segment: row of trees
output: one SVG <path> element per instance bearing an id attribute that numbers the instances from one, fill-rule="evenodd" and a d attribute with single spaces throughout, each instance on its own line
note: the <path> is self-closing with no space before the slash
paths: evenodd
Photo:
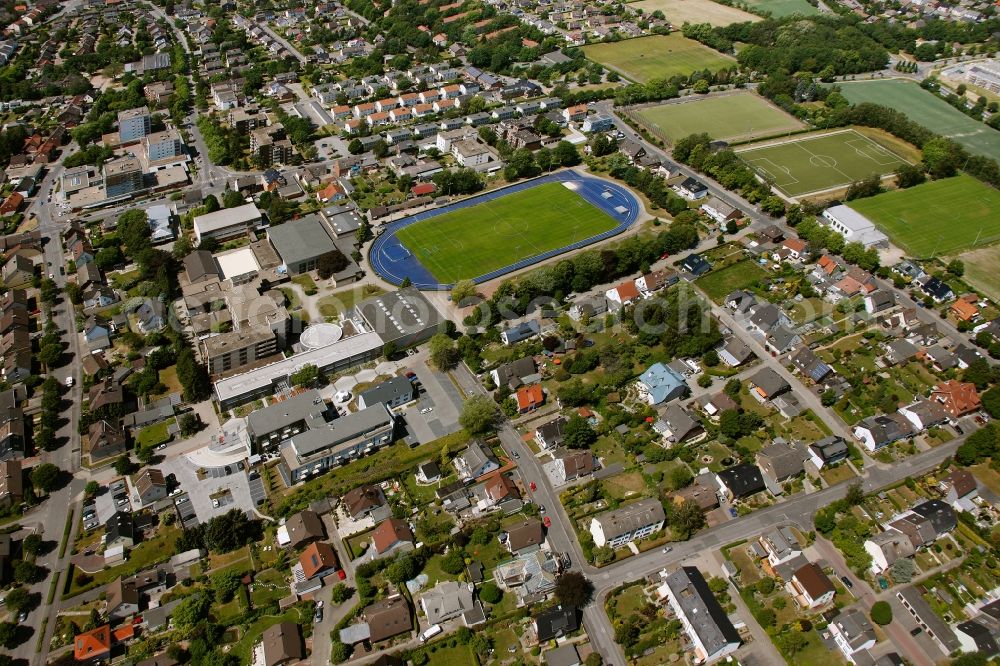
<path id="1" fill-rule="evenodd" d="M 727 189 L 737 191 L 751 203 L 760 202 L 761 210 L 774 217 L 782 217 L 785 213 L 785 203 L 778 197 L 771 194 L 769 185 L 758 180 L 753 170 L 730 149 L 714 150 L 711 145 L 711 137 L 706 133 L 689 135 L 677 141 L 672 152 L 674 158 L 701 172 L 708 174 Z"/>

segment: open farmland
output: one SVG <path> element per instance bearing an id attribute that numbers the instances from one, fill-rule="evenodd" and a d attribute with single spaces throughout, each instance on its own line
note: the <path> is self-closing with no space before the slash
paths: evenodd
<path id="1" fill-rule="evenodd" d="M 915 257 L 929 257 L 935 252 L 943 255 L 954 254 L 971 247 L 979 235 L 979 244 L 1000 240 L 1000 192 L 969 176 L 961 175 L 955 177 L 927 183 L 909 189 L 892 191 L 870 198 L 855 200 L 848 205 L 876 224 L 897 245 Z M 996 280 L 996 264 L 992 270 L 992 280 Z"/>
<path id="2" fill-rule="evenodd" d="M 630 79 L 643 83 L 655 78 L 668 78 L 678 75 L 687 76 L 698 70 L 720 70 L 736 64 L 734 59 L 676 33 L 668 35 L 656 35 L 621 41 L 595 44 L 582 47 L 587 58 L 613 69 Z"/>
<path id="3" fill-rule="evenodd" d="M 806 0 L 741 0 L 745 5 L 754 11 L 766 12 L 777 18 L 797 14 L 808 16 L 820 14 L 820 11 Z"/>
<path id="4" fill-rule="evenodd" d="M 1000 132 L 968 116 L 913 82 L 901 80 L 852 81 L 839 84 L 845 97 L 853 104 L 868 102 L 886 106 L 906 114 L 909 118 L 936 133 L 953 139 L 972 153 L 1000 160 Z"/>
<path id="5" fill-rule="evenodd" d="M 747 148 L 737 152 L 742 159 L 786 195 L 795 197 L 842 187 L 875 174 L 882 176 L 890 175 L 905 162 L 903 158 L 855 130 L 846 130 L 823 134 L 814 135 Z"/>
<path id="6" fill-rule="evenodd" d="M 694 133 L 706 133 L 714 139 L 732 142 L 747 140 L 756 137 L 770 136 L 803 128 L 801 122 L 754 93 L 739 92 L 719 96 L 700 98 L 680 103 L 668 103 L 639 109 L 635 113 L 639 121 L 668 141 L 672 142 Z"/>
<path id="7" fill-rule="evenodd" d="M 673 25 L 680 26 L 686 23 L 708 23 L 714 26 L 723 27 L 734 23 L 759 21 L 760 17 L 742 10 L 715 2 L 711 0 L 641 0 L 630 6 L 643 10 L 647 14 L 660 10 Z"/>
<path id="8" fill-rule="evenodd" d="M 603 211 L 592 205 L 562 183 L 548 183 L 434 217 L 400 229 L 397 235 L 401 243 L 443 284 L 478 276 L 517 262 L 522 259 L 556 249 L 614 229 L 618 223 Z"/>

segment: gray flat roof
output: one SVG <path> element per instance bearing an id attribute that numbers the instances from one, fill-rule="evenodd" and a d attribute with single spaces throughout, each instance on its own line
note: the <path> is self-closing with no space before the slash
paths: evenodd
<path id="1" fill-rule="evenodd" d="M 397 376 L 380 383 L 360 393 L 359 398 L 363 397 L 366 405 L 373 405 L 377 403 L 390 403 L 404 396 L 412 398 L 414 392 L 413 385 L 407 377 L 403 376 Z"/>
<path id="2" fill-rule="evenodd" d="M 368 332 L 346 338 L 327 346 L 302 352 L 281 360 L 216 382 L 215 389 L 218 399 L 223 402 L 260 390 L 272 384 L 277 379 L 287 377 L 308 363 L 321 368 L 329 367 L 341 359 L 364 355 L 382 347 L 383 342 L 379 335 L 373 332 Z"/>
<path id="3" fill-rule="evenodd" d="M 220 210 L 207 214 L 194 217 L 194 225 L 197 231 L 202 234 L 240 224 L 248 224 L 261 220 L 261 213 L 255 204 L 251 203 L 236 207 Z"/>
<path id="4" fill-rule="evenodd" d="M 370 432 L 386 427 L 393 421 L 393 416 L 384 404 L 380 403 L 373 406 L 336 419 L 325 426 L 312 429 L 291 438 L 290 443 L 299 458 L 303 459 L 317 452 L 332 448 L 351 441 Z"/>
<path id="5" fill-rule="evenodd" d="M 288 399 L 255 411 L 249 415 L 247 423 L 251 432 L 258 436 L 275 431 L 301 421 L 319 415 L 326 409 L 319 392 L 313 389 L 307 391 Z"/>
<path id="6" fill-rule="evenodd" d="M 426 331 L 430 328 L 436 328 L 444 321 L 440 314 L 427 298 L 413 287 L 400 290 L 364 300 L 357 305 L 357 310 L 373 329 L 387 342 Z"/>
<path id="7" fill-rule="evenodd" d="M 268 238 L 286 265 L 293 264 L 315 258 L 337 249 L 321 218 L 314 214 L 302 218 L 269 228 L 268 233 Z"/>

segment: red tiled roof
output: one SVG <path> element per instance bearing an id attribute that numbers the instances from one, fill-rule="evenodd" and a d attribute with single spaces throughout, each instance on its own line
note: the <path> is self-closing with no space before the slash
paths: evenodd
<path id="1" fill-rule="evenodd" d="M 78 634 L 74 639 L 74 658 L 78 661 L 86 661 L 100 657 L 109 653 L 111 646 L 111 633 L 109 625 L 105 625 L 84 633 Z"/>
<path id="2" fill-rule="evenodd" d="M 405 521 L 395 518 L 389 518 L 381 523 L 372 534 L 373 541 L 376 552 L 380 554 L 386 551 L 397 542 L 402 541 L 413 541 L 413 535 Z"/>
<path id="3" fill-rule="evenodd" d="M 955 380 L 949 380 L 937 385 L 932 393 L 931 398 L 941 403 L 952 416 L 961 416 L 977 410 L 981 405 L 980 398 L 974 384 Z"/>
<path id="4" fill-rule="evenodd" d="M 627 301 L 636 299 L 640 296 L 637 288 L 636 288 L 634 280 L 629 280 L 618 285 L 615 289 L 618 294 L 620 299 L 623 303 Z"/>
<path id="5" fill-rule="evenodd" d="M 300 564 L 307 579 L 313 578 L 318 573 L 322 571 L 335 568 L 337 565 L 337 559 L 333 548 L 329 543 L 323 542 L 315 542 L 308 547 L 303 552 L 300 557 Z"/>
<path id="6" fill-rule="evenodd" d="M 544 403 L 544 394 L 540 384 L 536 384 L 528 387 L 523 387 L 517 391 L 516 396 L 517 404 L 519 409 L 526 409 L 539 406 Z"/>

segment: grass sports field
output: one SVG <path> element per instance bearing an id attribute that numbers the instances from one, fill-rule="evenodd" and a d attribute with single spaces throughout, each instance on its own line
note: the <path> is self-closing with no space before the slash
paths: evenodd
<path id="1" fill-rule="evenodd" d="M 906 160 L 853 129 L 784 141 L 738 151 L 741 158 L 787 195 L 794 197 L 848 185 L 852 182 L 876 174 L 883 176 L 893 173 Z"/>
<path id="2" fill-rule="evenodd" d="M 656 35 L 621 41 L 595 44 L 582 47 L 587 58 L 616 70 L 623 75 L 643 84 L 653 78 L 667 78 L 677 75 L 686 76 L 697 70 L 717 70 L 732 66 L 736 61 L 729 56 L 722 54 L 677 33 L 667 35 Z"/>
<path id="3" fill-rule="evenodd" d="M 463 209 L 452 211 L 405 227 L 397 232 L 397 238 L 437 280 L 445 284 L 482 275 L 515 263 L 521 259 L 559 248 L 613 229 L 618 223 L 604 212 L 592 205 L 561 183 L 547 183 Z"/>
<path id="4" fill-rule="evenodd" d="M 893 108 L 906 114 L 912 120 L 934 132 L 953 139 L 972 153 L 1000 160 L 1000 132 L 966 115 L 913 82 L 900 80 L 850 81 L 840 84 L 844 96 L 853 104 L 869 102 Z"/>
<path id="5" fill-rule="evenodd" d="M 680 26 L 684 23 L 708 23 L 714 26 L 724 27 L 734 23 L 760 21 L 760 17 L 742 10 L 715 2 L 711 0 L 641 0 L 630 6 L 643 10 L 647 15 L 658 10 L 662 12 L 670 22 L 676 26 Z"/>
<path id="6" fill-rule="evenodd" d="M 800 14 L 808 16 L 812 15 L 816 15 L 820 13 L 818 9 L 805 0 L 742 0 L 744 4 L 752 9 L 765 11 L 778 18 L 795 14 Z"/>
<path id="7" fill-rule="evenodd" d="M 869 218 L 897 244 L 914 257 L 928 257 L 936 251 L 942 255 L 954 254 L 971 247 L 979 234 L 979 243 L 984 244 L 1000 239 L 1000 192 L 969 176 L 962 175 L 928 183 L 904 190 L 898 190 L 851 202 L 850 207 Z M 996 279 L 995 265 L 992 278 Z"/>
<path id="8" fill-rule="evenodd" d="M 694 133 L 706 132 L 714 139 L 729 141 L 747 140 L 753 137 L 771 136 L 804 127 L 801 122 L 757 95 L 749 92 L 741 92 L 733 94 L 703 98 L 681 103 L 669 103 L 641 109 L 635 112 L 639 119 L 651 129 L 672 142 Z"/>

